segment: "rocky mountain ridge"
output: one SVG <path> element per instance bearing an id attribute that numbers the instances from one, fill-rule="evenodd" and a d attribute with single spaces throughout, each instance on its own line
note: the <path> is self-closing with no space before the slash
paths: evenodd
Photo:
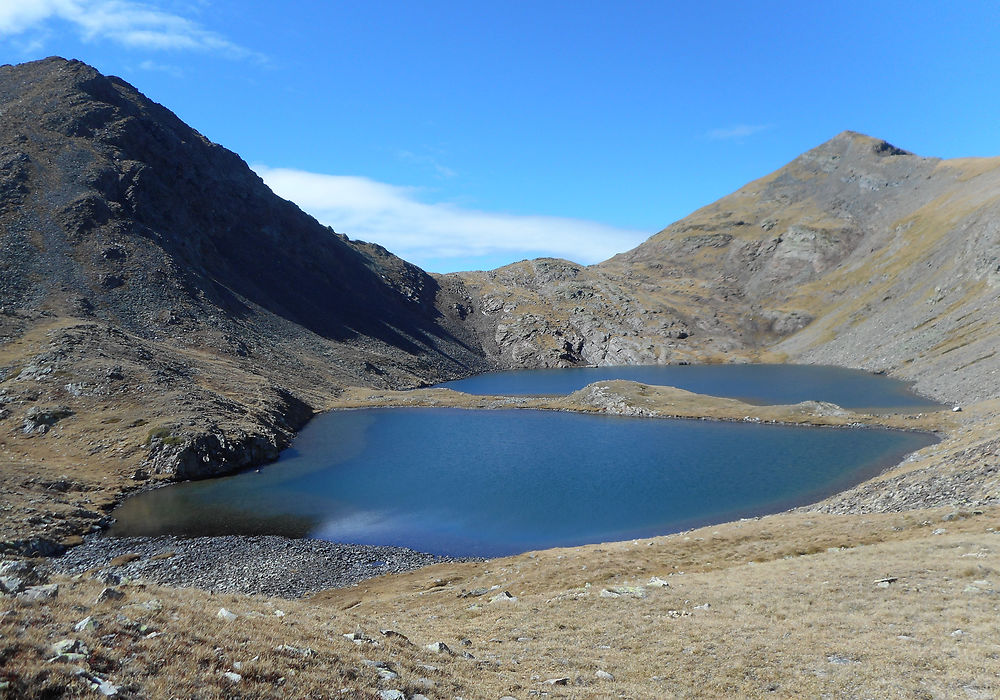
<path id="1" fill-rule="evenodd" d="M 943 160 L 918 157 L 882 141 L 846 131 L 771 174 L 669 226 L 638 247 L 588 268 L 561 260 L 525 261 L 492 271 L 452 274 L 469 291 L 483 348 L 499 364 L 512 367 L 633 364 L 768 358 L 844 365 L 894 373 L 917 382 L 917 388 L 939 398 L 955 401 L 996 397 L 1000 358 L 993 352 L 1000 339 L 989 320 L 1000 296 L 1000 238 L 995 224 L 1000 193 L 1000 158 Z M 953 344 L 955 352 L 937 352 L 943 342 Z"/>
<path id="2" fill-rule="evenodd" d="M 318 223 L 289 202 L 276 197 L 237 155 L 211 142 L 120 79 L 103 76 L 80 62 L 51 59 L 2 69 L 0 76 L 5 141 L 0 150 L 5 181 L 0 189 L 4 232 L 2 294 L 6 310 L 44 310 L 113 324 L 140 337 L 165 339 L 191 348 L 220 344 L 224 353 L 251 357 L 259 345 L 280 345 L 284 335 L 311 334 L 332 344 L 350 343 L 356 356 L 368 352 L 388 366 L 396 356 L 416 366 L 425 357 L 424 373 L 459 374 L 478 366 L 478 349 L 463 346 L 462 328 L 435 306 L 439 286 L 429 275 L 375 246 L 353 242 Z M 346 378 L 357 372 L 356 368 L 341 368 Z"/>

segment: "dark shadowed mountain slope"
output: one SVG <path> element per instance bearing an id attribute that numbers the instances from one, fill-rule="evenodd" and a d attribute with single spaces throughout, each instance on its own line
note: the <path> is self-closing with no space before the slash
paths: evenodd
<path id="1" fill-rule="evenodd" d="M 42 309 L 105 321 L 146 338 L 171 337 L 181 344 L 213 346 L 216 335 L 236 354 L 269 353 L 269 342 L 308 331 L 324 341 L 364 348 L 399 365 L 397 374 L 428 378 L 465 373 L 480 366 L 477 349 L 469 346 L 461 328 L 437 310 L 437 283 L 423 272 L 385 252 L 354 244 L 315 221 L 291 203 L 276 197 L 237 155 L 209 141 L 119 78 L 106 77 L 82 63 L 55 58 L 0 69 L 0 103 L 3 107 L 0 152 L 0 230 L 2 234 L 0 293 L 6 308 Z"/>

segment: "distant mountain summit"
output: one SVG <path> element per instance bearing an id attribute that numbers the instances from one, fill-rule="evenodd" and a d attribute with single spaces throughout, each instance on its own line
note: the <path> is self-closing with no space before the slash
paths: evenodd
<path id="1" fill-rule="evenodd" d="M 1000 326 L 994 318 L 1000 291 L 1000 158 L 943 160 L 916 156 L 881 140 L 847 130 L 775 171 L 674 223 L 633 249 L 589 268 L 557 259 L 526 261 L 492 271 L 456 274 L 474 299 L 475 318 L 484 350 L 506 366 L 569 366 L 577 364 L 639 364 L 767 359 L 828 363 L 892 372 L 917 381 L 920 389 L 937 396 L 997 397 L 998 388 L 990 373 L 1000 374 Z"/>

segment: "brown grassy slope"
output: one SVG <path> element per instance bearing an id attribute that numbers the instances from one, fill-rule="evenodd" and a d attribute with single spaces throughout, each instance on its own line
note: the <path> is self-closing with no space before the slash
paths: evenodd
<path id="1" fill-rule="evenodd" d="M 892 371 L 895 375 L 916 381 L 916 388 L 929 394 L 967 402 L 997 398 L 1000 375 L 996 314 L 1000 300 L 1000 230 L 995 223 L 1000 215 L 1000 159 L 985 159 L 981 162 L 939 163 L 931 176 L 954 180 L 950 191 L 891 223 L 892 237 L 872 254 L 861 253 L 823 279 L 798 289 L 794 298 L 822 311 L 808 328 L 774 348 L 802 361 L 843 364 Z"/>
<path id="2" fill-rule="evenodd" d="M 104 520 L 104 513 L 123 491 L 148 485 L 147 480 L 172 479 L 211 470 L 223 471 L 275 454 L 312 412 L 267 378 L 211 353 L 171 348 L 99 324 L 45 315 L 0 349 L 0 366 L 10 370 L 6 381 L 0 383 L 0 483 L 4 496 L 4 535 L 0 550 L 45 552 L 61 543 L 68 543 Z M 194 459 L 194 448 L 206 433 L 221 438 L 218 442 L 201 445 L 214 464 Z M 49 424 L 35 423 L 30 416 L 41 410 L 59 417 Z"/>
<path id="3" fill-rule="evenodd" d="M 997 397 L 999 326 L 992 317 L 1000 294 L 1000 268 L 997 199 L 1000 195 L 1000 159 L 937 160 L 908 154 L 867 136 L 846 131 L 767 176 L 669 226 L 633 250 L 590 268 L 553 260 L 527 261 L 489 272 L 456 274 L 472 298 L 483 346 L 502 364 L 512 366 L 728 361 L 743 358 L 825 363 L 885 371 L 916 381 L 918 390 L 945 400 L 968 402 Z"/>
<path id="4" fill-rule="evenodd" d="M 458 661 L 450 666 L 477 689 L 472 697 L 496 697 L 507 691 L 519 696 L 547 688 L 545 679 L 568 677 L 567 689 L 551 688 L 554 697 L 712 697 L 807 696 L 948 697 L 962 694 L 966 687 L 995 692 L 996 648 L 993 636 L 996 580 L 995 519 L 975 518 L 952 527 L 938 516 L 782 517 L 734 523 L 669 537 L 530 554 L 483 564 L 413 573 L 404 580 L 373 581 L 355 591 L 336 591 L 316 597 L 333 605 L 355 605 L 346 611 L 360 619 L 388 620 L 415 641 L 469 639 L 479 667 Z M 489 602 L 493 592 L 477 598 L 458 597 L 465 591 L 495 587 L 517 596 L 517 602 Z M 647 585 L 653 576 L 669 582 L 665 589 Z M 594 677 L 598 669 L 616 676 L 613 682 Z M 897 579 L 885 589 L 875 583 L 888 576 Z M 929 536 L 939 523 L 952 532 Z"/>

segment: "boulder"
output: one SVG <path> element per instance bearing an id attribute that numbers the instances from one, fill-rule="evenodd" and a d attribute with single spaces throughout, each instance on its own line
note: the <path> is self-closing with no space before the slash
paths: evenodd
<path id="1" fill-rule="evenodd" d="M 283 644 L 275 648 L 275 651 L 289 655 L 305 658 L 309 658 L 315 654 L 314 650 L 308 647 L 296 647 L 291 645 Z"/>
<path id="2" fill-rule="evenodd" d="M 44 434 L 56 423 L 60 420 L 74 414 L 69 408 L 63 406 L 42 408 L 44 407 L 34 406 L 28 410 L 22 429 L 23 434 Z"/>
<path id="3" fill-rule="evenodd" d="M 95 631 L 99 625 L 91 616 L 87 616 L 74 625 L 74 632 L 86 632 Z"/>
<path id="4" fill-rule="evenodd" d="M 61 654 L 76 653 L 85 655 L 89 654 L 89 650 L 85 643 L 77 639 L 64 639 L 55 643 L 51 646 L 52 652 L 57 655 Z"/>
<path id="5" fill-rule="evenodd" d="M 22 592 L 26 588 L 24 580 L 16 576 L 0 576 L 0 593 L 11 595 Z"/>
<path id="6" fill-rule="evenodd" d="M 605 598 L 615 598 L 628 597 L 641 599 L 646 597 L 647 593 L 643 586 L 616 586 L 603 589 L 598 596 Z"/>
<path id="7" fill-rule="evenodd" d="M 426 645 L 426 648 L 431 651 L 437 653 L 441 653 L 449 655 L 454 655 L 454 652 L 443 642 L 436 642 Z"/>
<path id="8" fill-rule="evenodd" d="M 114 685 L 109 681 L 83 668 L 79 668 L 75 670 L 75 675 L 85 680 L 90 685 L 92 689 L 100 693 L 105 696 L 115 696 L 118 692 L 118 687 Z"/>
<path id="9" fill-rule="evenodd" d="M 115 601 L 123 599 L 125 595 L 123 592 L 113 587 L 105 587 L 98 596 L 95 602 L 98 604 L 109 601 Z"/>
<path id="10" fill-rule="evenodd" d="M 35 565 L 30 562 L 22 560 L 6 560 L 0 562 L 0 593 L 9 594 L 17 594 L 22 592 L 30 585 L 43 584 L 47 581 L 47 577 L 43 572 L 39 571 Z"/>
<path id="11" fill-rule="evenodd" d="M 29 601 L 40 601 L 52 599 L 58 596 L 59 588 L 58 584 L 48 584 L 44 585 L 32 586 L 26 588 L 23 592 L 19 594 L 19 598 Z"/>

